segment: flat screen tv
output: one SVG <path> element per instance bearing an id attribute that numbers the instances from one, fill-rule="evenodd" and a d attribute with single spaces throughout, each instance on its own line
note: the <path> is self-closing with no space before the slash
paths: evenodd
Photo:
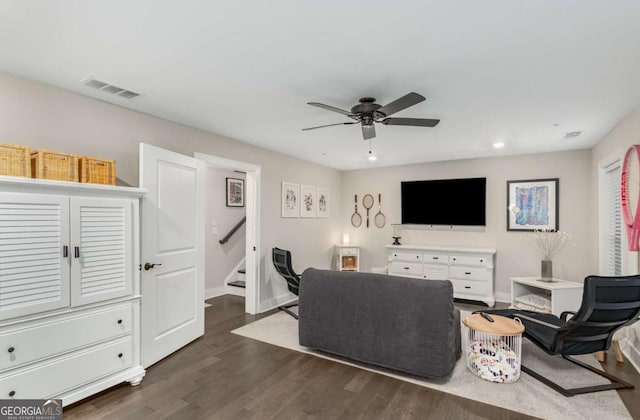
<path id="1" fill-rule="evenodd" d="M 463 179 L 447 179 L 412 181 L 401 181 L 401 224 L 437 225 L 486 226 L 486 178 L 465 178 Z"/>

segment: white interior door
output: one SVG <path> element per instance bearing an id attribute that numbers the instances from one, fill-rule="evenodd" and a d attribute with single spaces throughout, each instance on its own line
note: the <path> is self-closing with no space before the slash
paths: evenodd
<path id="1" fill-rule="evenodd" d="M 140 186 L 149 190 L 143 198 L 141 209 L 141 289 L 142 297 L 141 320 L 141 346 L 143 368 L 151 365 L 204 334 L 204 212 L 203 197 L 204 163 L 194 158 L 142 143 L 140 147 Z"/>

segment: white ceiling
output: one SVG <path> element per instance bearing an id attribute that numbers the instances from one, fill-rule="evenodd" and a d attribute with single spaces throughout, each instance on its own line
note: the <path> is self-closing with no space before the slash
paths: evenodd
<path id="1" fill-rule="evenodd" d="M 184 0 L 176 1 L 144 0 L 0 0 L 0 66 L 1 70 L 228 137 L 339 169 L 350 169 L 476 157 L 588 148 L 600 141 L 623 117 L 640 105 L 640 1 L 636 0 L 460 0 L 456 1 L 302 0 Z M 342 115 L 306 105 L 311 100 L 349 110 L 363 96 L 373 96 L 383 105 L 413 90 L 428 99 L 393 117 L 439 118 L 442 122 L 435 129 L 376 125 L 378 135 L 371 143 L 378 162 L 367 161 L 368 142 L 363 141 L 359 126 L 339 126 L 303 132 L 301 128 L 350 120 Z M 91 89 L 78 82 L 89 75 L 144 95 L 128 100 Z M 507 143 L 499 152 L 490 146 L 496 139 Z M 580 137 L 564 138 L 569 131 L 582 131 Z"/>

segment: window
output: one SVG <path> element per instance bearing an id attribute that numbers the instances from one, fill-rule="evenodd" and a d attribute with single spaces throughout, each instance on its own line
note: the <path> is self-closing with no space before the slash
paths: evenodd
<path id="1" fill-rule="evenodd" d="M 622 220 L 620 190 L 621 162 L 622 161 L 618 160 L 601 168 L 600 197 L 601 220 L 600 267 L 601 275 L 621 275 L 623 270 L 622 239 Z"/>

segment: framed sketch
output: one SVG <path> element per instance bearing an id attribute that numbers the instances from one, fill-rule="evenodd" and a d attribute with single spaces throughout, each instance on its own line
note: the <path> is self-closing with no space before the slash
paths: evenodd
<path id="1" fill-rule="evenodd" d="M 284 218 L 299 218 L 299 211 L 301 202 L 300 197 L 300 185 L 287 182 L 282 182 L 281 215 Z"/>
<path id="2" fill-rule="evenodd" d="M 301 185 L 301 195 L 300 218 L 316 218 L 316 212 L 317 204 L 316 200 L 317 196 L 317 189 L 311 186 Z"/>
<path id="3" fill-rule="evenodd" d="M 538 229 L 559 230 L 558 212 L 559 198 L 559 178 L 552 179 L 523 180 L 507 181 L 507 231 L 532 231 Z"/>
<path id="4" fill-rule="evenodd" d="M 329 218 L 329 208 L 330 200 L 329 189 L 319 188 L 317 190 L 317 218 Z"/>
<path id="5" fill-rule="evenodd" d="M 244 207 L 244 179 L 231 178 L 227 177 L 226 180 L 226 207 Z"/>

